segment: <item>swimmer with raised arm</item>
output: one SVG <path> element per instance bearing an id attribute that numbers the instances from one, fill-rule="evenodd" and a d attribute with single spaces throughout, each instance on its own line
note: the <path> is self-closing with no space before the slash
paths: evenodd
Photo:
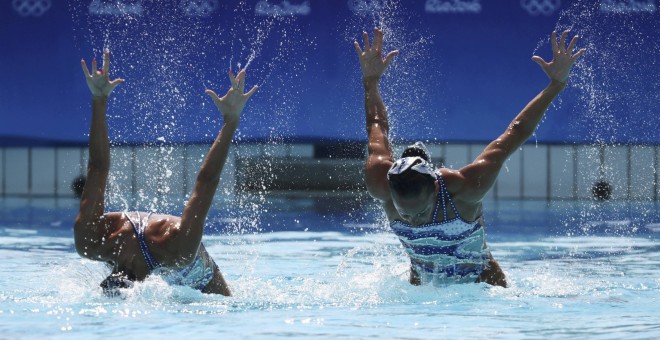
<path id="1" fill-rule="evenodd" d="M 124 82 L 122 79 L 109 80 L 109 50 L 105 50 L 102 68 L 98 71 L 96 60 L 92 61 L 91 73 L 83 59 L 81 64 L 88 86 L 92 94 L 92 113 L 87 180 L 82 193 L 79 212 L 74 225 L 74 237 L 76 250 L 80 256 L 93 260 L 107 262 L 112 268 L 112 273 L 101 285 L 107 295 L 116 295 L 119 288 L 132 286 L 132 281 L 141 281 L 151 274 L 161 275 L 169 283 L 189 286 L 205 293 L 214 293 L 229 296 L 231 292 L 217 265 L 209 255 L 201 242 L 206 218 L 219 183 L 221 173 L 226 161 L 231 141 L 238 126 L 241 113 L 251 95 L 257 90 L 257 85 L 244 94 L 246 72 L 242 70 L 236 76 L 229 70 L 231 87 L 222 99 L 211 90 L 206 90 L 223 116 L 223 124 L 200 169 L 192 194 L 185 207 L 181 217 L 144 212 L 105 212 L 104 198 L 110 166 L 110 151 L 106 117 L 108 98 L 115 87 Z"/>
<path id="2" fill-rule="evenodd" d="M 364 50 L 356 40 L 354 44 L 359 57 L 365 94 L 366 128 L 368 136 L 368 157 L 366 163 L 366 183 L 369 194 L 381 202 L 392 229 L 399 238 L 411 260 L 410 282 L 414 284 L 431 283 L 482 282 L 503 287 L 507 286 L 505 274 L 492 256 L 486 243 L 482 207 L 482 201 L 495 182 L 504 162 L 532 135 L 552 101 L 565 87 L 571 69 L 576 60 L 584 53 L 585 48 L 573 53 L 578 37 L 574 36 L 566 48 L 567 31 L 563 32 L 558 42 L 555 31 L 551 36 L 553 58 L 549 63 L 537 56 L 532 57 L 550 79 L 550 84 L 528 103 L 509 125 L 502 135 L 488 145 L 474 161 L 458 170 L 443 168 L 435 169 L 430 162 L 430 156 L 423 144 L 419 142 L 407 148 L 399 160 L 394 159 L 388 135 L 389 129 L 387 112 L 379 91 L 379 80 L 398 51 L 392 51 L 382 58 L 383 32 L 376 28 L 371 46 L 367 32 L 363 33 Z"/>

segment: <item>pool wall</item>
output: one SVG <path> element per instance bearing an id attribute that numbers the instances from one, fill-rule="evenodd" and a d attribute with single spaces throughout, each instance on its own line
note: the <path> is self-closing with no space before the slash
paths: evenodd
<path id="1" fill-rule="evenodd" d="M 660 145 L 617 145 L 613 146 L 534 144 L 526 144 L 507 161 L 489 197 L 499 199 L 577 200 L 593 198 L 592 190 L 595 183 L 603 179 L 613 187 L 611 200 L 657 201 L 660 194 L 659 173 Z M 366 150 L 363 145 L 358 145 L 357 152 L 343 152 L 342 143 L 332 148 L 314 143 L 270 144 L 248 143 L 233 146 L 222 179 L 223 195 L 231 195 L 241 190 L 298 191 L 333 191 L 364 190 L 364 158 Z M 134 196 L 142 192 L 186 197 L 192 188 L 197 172 L 209 145 L 203 144 L 145 146 L 141 145 L 117 146 L 112 148 L 111 184 L 128 191 Z M 72 197 L 71 185 L 74 178 L 85 173 L 87 158 L 87 146 L 73 146 L 41 147 L 0 147 L 0 197 Z M 487 145 L 472 143 L 428 145 L 435 164 L 457 169 L 473 160 Z M 395 145 L 395 154 L 400 154 L 404 145 Z M 236 171 L 237 167 L 250 170 Z"/>

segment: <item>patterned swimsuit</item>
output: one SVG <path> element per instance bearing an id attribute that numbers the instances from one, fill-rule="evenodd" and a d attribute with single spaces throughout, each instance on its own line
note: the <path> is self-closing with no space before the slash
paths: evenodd
<path id="1" fill-rule="evenodd" d="M 476 282 L 479 276 L 488 266 L 488 262 L 492 257 L 485 241 L 485 231 L 478 218 L 472 222 L 465 221 L 460 216 L 440 174 L 436 174 L 440 187 L 432 222 L 419 226 L 413 226 L 399 220 L 392 221 L 389 225 L 399 238 L 411 260 L 412 267 L 420 277 L 422 283 L 444 284 L 453 283 Z M 451 207 L 456 217 L 451 219 L 447 219 L 447 201 Z M 437 217 L 440 207 L 442 207 L 443 219 L 437 223 Z"/>
<path id="2" fill-rule="evenodd" d="M 150 274 L 160 275 L 164 280 L 170 284 L 188 286 L 201 291 L 206 287 L 213 277 L 213 262 L 210 258 L 206 262 L 200 255 L 199 250 L 197 255 L 191 264 L 185 267 L 176 269 L 164 267 L 160 265 L 150 252 L 145 241 L 144 232 L 147 226 L 151 212 L 143 219 L 140 218 L 140 213 L 136 211 L 137 219 L 137 224 L 126 214 L 124 214 L 131 224 L 137 236 L 139 242 L 140 248 L 146 262 L 150 269 Z"/>

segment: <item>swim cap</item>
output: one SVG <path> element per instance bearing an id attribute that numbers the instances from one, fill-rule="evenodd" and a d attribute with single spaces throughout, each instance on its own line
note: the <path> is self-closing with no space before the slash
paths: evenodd
<path id="1" fill-rule="evenodd" d="M 133 288 L 133 282 L 127 278 L 119 274 L 112 274 L 101 282 L 100 286 L 102 287 L 104 295 L 108 297 L 114 297 L 122 295 L 119 290 L 121 288 Z"/>
<path id="2" fill-rule="evenodd" d="M 399 175 L 409 170 L 412 170 L 421 174 L 429 175 L 435 179 L 436 177 L 435 171 L 432 165 L 421 157 L 415 156 L 411 157 L 407 157 L 401 158 L 394 163 L 388 172 L 387 176 L 389 181 L 391 175 Z"/>
<path id="3" fill-rule="evenodd" d="M 408 157 L 412 157 L 416 156 L 421 158 L 430 163 L 431 161 L 431 157 L 430 153 L 426 147 L 422 142 L 419 141 L 407 147 L 402 153 L 401 158 Z"/>

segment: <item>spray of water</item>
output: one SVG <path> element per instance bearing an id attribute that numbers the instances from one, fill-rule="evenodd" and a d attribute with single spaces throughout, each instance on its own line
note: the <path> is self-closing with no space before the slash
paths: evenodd
<path id="1" fill-rule="evenodd" d="M 349 0 L 348 3 L 353 15 L 345 19 L 343 34 L 347 46 L 345 59 L 353 61 L 355 65 L 355 76 L 352 80 L 354 84 L 356 97 L 349 104 L 363 101 L 362 87 L 357 58 L 351 44 L 356 40 L 363 46 L 362 31 L 368 32 L 371 38 L 373 26 L 381 28 L 384 33 L 383 54 L 395 50 L 400 51 L 386 72 L 381 83 L 381 94 L 388 110 L 390 125 L 390 139 L 395 142 L 400 139 L 406 140 L 409 136 L 404 135 L 399 131 L 410 131 L 421 120 L 426 128 L 421 134 L 431 136 L 438 129 L 433 127 L 431 113 L 424 100 L 433 86 L 423 81 L 418 72 L 419 66 L 431 63 L 438 64 L 438 60 L 432 60 L 429 51 L 435 37 L 425 28 L 408 24 L 419 19 L 417 14 L 405 9 L 402 2 L 397 0 Z M 440 67 L 431 71 L 439 73 L 434 75 L 425 75 L 424 80 L 440 77 Z M 364 118 L 360 115 L 350 117 L 362 123 Z M 346 107 L 345 112 L 355 112 L 355 107 Z"/>
<path id="2" fill-rule="evenodd" d="M 338 30 L 346 47 L 340 57 L 354 65 L 353 76 L 349 79 L 351 92 L 349 98 L 339 105 L 338 111 L 348 113 L 338 117 L 343 120 L 348 132 L 352 126 L 364 124 L 364 97 L 359 62 L 352 45 L 355 40 L 363 47 L 362 32 L 367 32 L 372 40 L 374 27 L 382 28 L 384 35 L 383 55 L 393 50 L 400 50 L 398 54 L 382 78 L 380 91 L 389 114 L 390 130 L 390 139 L 394 146 L 409 137 L 401 132 L 408 131 L 421 120 L 427 122 L 425 131 L 420 133 L 430 136 L 435 129 L 427 107 L 424 102 L 430 88 L 418 75 L 418 66 L 430 63 L 429 46 L 432 42 L 433 36 L 422 27 L 411 26 L 407 23 L 417 20 L 416 14 L 406 10 L 400 0 L 347 0 L 347 4 L 352 14 L 339 22 Z M 363 206 L 370 201 L 362 188 L 356 188 L 349 197 Z M 386 230 L 387 220 L 381 209 L 377 206 L 380 224 L 374 231 Z M 361 218 L 360 213 L 356 211 L 351 214 L 354 223 L 359 223 Z M 364 139 L 366 135 L 354 136 L 343 135 L 348 139 Z M 339 169 L 339 171 L 353 171 L 346 169 Z"/>
<path id="3" fill-rule="evenodd" d="M 209 142 L 214 139 L 222 124 L 221 116 L 203 91 L 209 87 L 221 96 L 227 90 L 227 68 L 236 72 L 246 68 L 248 75 L 246 89 L 257 83 L 260 88 L 244 111 L 241 125 L 252 136 L 259 136 L 267 142 L 259 147 L 262 154 L 256 167 L 240 168 L 241 160 L 251 156 L 250 145 L 240 130 L 236 132 L 234 151 L 225 170 L 232 167 L 252 180 L 248 188 L 239 187 L 234 194 L 233 183 L 222 182 L 212 208 L 207 225 L 209 232 L 221 230 L 230 234 L 249 235 L 260 231 L 270 183 L 273 179 L 271 158 L 276 156 L 290 130 L 288 117 L 298 104 L 302 90 L 297 80 L 306 71 L 307 57 L 305 48 L 313 43 L 313 38 L 306 35 L 294 15 L 269 15 L 255 16 L 253 4 L 243 1 L 231 6 L 211 0 L 205 2 L 193 1 L 160 2 L 126 1 L 121 2 L 75 1 L 69 3 L 76 41 L 85 59 L 95 56 L 98 61 L 106 48 L 111 50 L 111 77 L 123 77 L 127 81 L 112 94 L 108 119 L 112 145 L 139 143 L 133 148 L 113 148 L 111 176 L 109 180 L 107 207 L 118 210 L 145 210 L 178 215 L 188 199 L 196 170 L 181 179 L 187 167 L 192 169 L 201 164 Z M 238 260 L 249 273 L 259 258 L 253 247 L 246 247 Z M 233 238 L 233 247 L 248 242 L 246 238 Z M 184 198 L 177 193 L 179 182 L 184 182 Z M 200 146 L 176 144 L 191 141 L 203 142 Z M 224 15 L 219 26 L 217 15 Z"/>
<path id="4" fill-rule="evenodd" d="M 653 140 L 654 136 L 642 135 L 638 131 L 656 131 L 657 120 L 645 118 L 656 116 L 655 107 L 648 102 L 657 101 L 660 91 L 660 75 L 652 70 L 657 69 L 657 58 L 639 58 L 640 55 L 655 56 L 660 48 L 660 43 L 654 39 L 660 27 L 654 12 L 654 7 L 635 8 L 632 12 L 626 2 L 618 2 L 619 6 L 613 6 L 614 2 L 575 1 L 562 11 L 554 31 L 570 30 L 570 35 L 579 35 L 579 48 L 586 48 L 587 52 L 575 65 L 569 80 L 569 90 L 562 94 L 570 99 L 563 102 L 559 97 L 556 106 L 572 111 L 570 126 L 575 132 L 574 139 L 591 141 L 595 147 L 581 150 L 578 154 L 578 162 L 596 165 L 592 167 L 581 167 L 577 175 L 581 183 L 587 183 L 589 188 L 593 181 L 607 179 L 615 182 L 614 190 L 618 190 L 619 197 L 625 197 L 625 173 L 613 165 L 603 162 L 603 150 L 623 143 L 644 143 Z M 610 202 L 591 202 L 576 206 L 581 221 L 566 221 L 567 230 L 573 230 L 576 224 L 581 225 L 584 231 L 594 224 L 603 223 L 627 216 L 623 210 L 632 208 L 619 208 Z M 618 230 L 612 235 L 629 235 L 635 223 L 628 223 L 632 228 Z M 539 43 L 537 50 L 549 49 L 548 40 L 544 38 Z M 591 196 L 590 193 L 578 193 L 579 196 Z"/>
<path id="5" fill-rule="evenodd" d="M 245 111 L 242 125 L 251 130 L 250 136 L 260 135 L 267 140 L 263 167 L 242 170 L 261 181 L 262 190 L 239 197 L 235 207 L 243 217 L 232 219 L 240 223 L 251 221 L 247 225 L 231 227 L 236 230 L 258 230 L 260 207 L 265 200 L 265 188 L 270 179 L 268 155 L 273 155 L 289 131 L 287 116 L 297 104 L 301 90 L 296 80 L 307 69 L 304 47 L 312 43 L 312 38 L 304 35 L 295 17 L 291 15 L 266 15 L 254 17 L 254 5 L 241 1 L 233 7 L 210 0 L 205 2 L 181 1 L 168 3 L 135 1 L 114 2 L 78 1 L 69 4 L 75 26 L 76 41 L 84 51 L 90 46 L 91 52 L 83 51 L 84 57 L 96 56 L 98 60 L 103 50 L 111 49 L 112 75 L 128 79 L 113 95 L 108 121 L 113 144 L 148 141 L 129 152 L 114 152 L 113 169 L 139 170 L 137 178 L 126 178 L 131 171 L 112 171 L 108 202 L 126 209 L 126 195 L 132 196 L 131 206 L 143 209 L 175 213 L 181 208 L 181 198 L 169 194 L 177 189 L 170 184 L 182 171 L 182 152 L 173 144 L 203 137 L 203 142 L 214 140 L 221 123 L 220 115 L 202 92 L 208 87 L 220 94 L 226 90 L 227 69 L 248 69 L 248 87 L 257 82 L 261 89 Z M 244 134 L 237 132 L 236 158 L 242 158 Z M 212 17 L 232 13 L 219 27 Z M 287 68 L 286 78 L 278 76 L 283 68 Z M 265 49 L 269 50 L 267 57 L 261 52 Z M 245 216 L 245 211 L 251 211 L 250 217 Z M 193 163 L 198 159 L 192 154 Z"/>
<path id="6" fill-rule="evenodd" d="M 578 45 L 587 49 L 587 53 L 577 61 L 569 81 L 569 86 L 578 93 L 577 105 L 574 109 L 578 118 L 571 124 L 589 126 L 587 138 L 597 144 L 610 144 L 618 142 L 617 137 L 625 136 L 627 141 L 642 142 L 649 140 L 648 136 L 635 136 L 638 125 L 651 127 L 654 122 L 644 121 L 638 117 L 649 117 L 649 111 L 654 109 L 648 105 L 649 99 L 657 99 L 660 92 L 660 75 L 646 70 L 652 70 L 657 63 L 656 58 L 638 58 L 639 55 L 655 55 L 660 45 L 649 32 L 657 32 L 660 27 L 653 13 L 634 13 L 608 10 L 607 2 L 575 1 L 562 11 L 555 28 L 558 33 L 567 30 L 581 38 Z M 549 49 L 549 42 L 544 37 L 539 43 L 536 50 Z M 621 112 L 621 103 L 625 103 L 626 112 Z M 581 139 L 585 136 L 573 136 L 577 139 Z M 649 131 L 654 129 L 643 129 Z"/>

